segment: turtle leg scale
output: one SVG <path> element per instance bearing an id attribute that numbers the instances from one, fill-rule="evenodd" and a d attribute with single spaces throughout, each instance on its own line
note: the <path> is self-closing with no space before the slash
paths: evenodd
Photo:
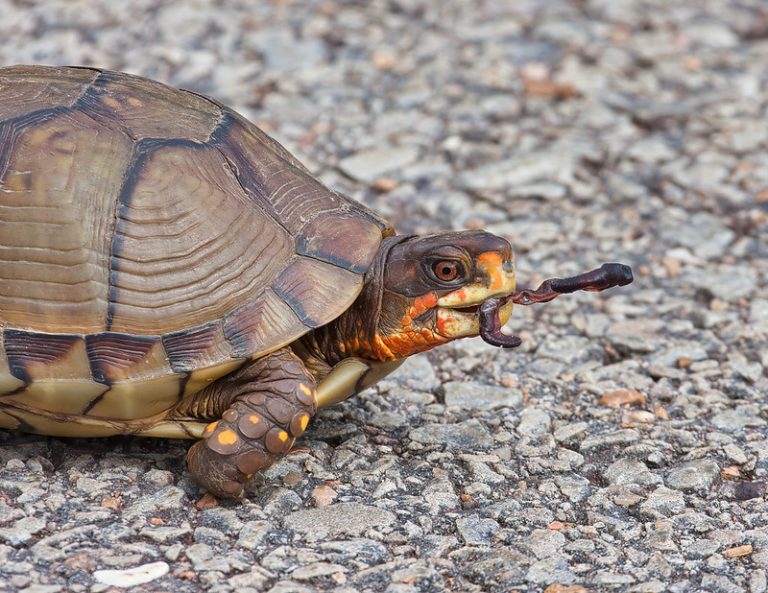
<path id="1" fill-rule="evenodd" d="M 199 396 L 203 404 L 213 401 L 218 409 L 224 409 L 221 418 L 207 425 L 203 438 L 190 448 L 187 459 L 190 471 L 197 482 L 208 491 L 218 497 L 237 497 L 242 493 L 245 483 L 257 472 L 268 468 L 275 460 L 289 452 L 295 441 L 304 431 L 316 410 L 316 382 L 303 363 L 290 349 L 284 348 L 265 357 L 249 363 L 239 370 L 209 386 Z"/>

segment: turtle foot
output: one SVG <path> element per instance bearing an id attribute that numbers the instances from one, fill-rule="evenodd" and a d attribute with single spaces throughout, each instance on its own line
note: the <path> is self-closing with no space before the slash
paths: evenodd
<path id="1" fill-rule="evenodd" d="M 217 394 L 220 399 L 231 402 L 220 418 L 206 426 L 202 440 L 191 447 L 188 454 L 189 469 L 196 481 L 209 492 L 218 497 L 231 498 L 240 496 L 246 483 L 258 472 L 267 469 L 280 457 L 288 453 L 299 436 L 303 433 L 316 409 L 315 380 L 292 351 L 286 347 L 254 362 L 224 379 L 224 383 L 212 386 L 211 392 L 202 396 Z"/>

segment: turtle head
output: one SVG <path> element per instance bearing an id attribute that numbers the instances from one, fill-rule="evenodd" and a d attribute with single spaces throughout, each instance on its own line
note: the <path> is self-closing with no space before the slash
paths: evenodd
<path id="1" fill-rule="evenodd" d="M 398 360 L 458 338 L 478 336 L 491 345 L 506 348 L 518 347 L 522 342 L 518 337 L 505 334 L 500 330 L 510 317 L 513 304 L 527 305 L 549 301 L 562 294 L 583 290 L 598 291 L 631 283 L 633 279 L 631 268 L 620 263 L 606 263 L 597 269 L 571 277 L 546 279 L 537 289 L 516 289 L 515 264 L 509 241 L 484 231 L 462 231 L 425 236 L 391 236 L 384 239 L 378 253 L 366 275 L 364 288 L 356 303 L 343 316 L 311 336 L 320 357 L 333 364 L 344 358 L 354 357 L 384 360 Z"/>
<path id="2" fill-rule="evenodd" d="M 461 337 L 479 336 L 490 345 L 506 348 L 520 346 L 521 339 L 504 333 L 500 330 L 510 317 L 513 304 L 526 305 L 550 301 L 561 294 L 582 290 L 599 291 L 633 282 L 632 270 L 627 266 L 617 263 L 607 263 L 595 270 L 567 278 L 553 278 L 546 280 L 536 289 L 516 290 L 515 268 L 512 250 L 509 241 L 484 231 L 465 231 L 418 237 L 392 237 L 385 239 L 377 258 L 366 277 L 366 284 L 356 312 L 357 328 L 367 327 L 347 352 L 380 359 L 400 359 Z"/>
<path id="3" fill-rule="evenodd" d="M 500 333 L 500 328 L 511 315 L 512 303 L 509 298 L 515 290 L 515 269 L 512 248 L 507 240 L 484 231 L 464 231 L 417 237 L 394 237 L 395 242 L 381 256 L 381 271 L 368 281 L 381 284 L 367 287 L 367 291 L 380 291 L 380 303 L 375 338 L 387 358 L 401 358 L 457 338 L 482 335 L 488 330 L 494 331 L 501 341 L 516 339 Z"/>

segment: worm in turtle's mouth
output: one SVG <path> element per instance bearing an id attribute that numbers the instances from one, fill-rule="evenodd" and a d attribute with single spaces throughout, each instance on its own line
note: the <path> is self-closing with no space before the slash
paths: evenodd
<path id="1" fill-rule="evenodd" d="M 580 290 L 593 291 L 601 291 L 611 287 L 627 285 L 633 281 L 632 271 L 628 266 L 616 263 L 607 263 L 595 270 L 564 279 L 556 278 L 546 280 L 535 290 L 522 289 L 504 297 L 486 299 L 479 307 L 479 334 L 486 343 L 503 348 L 511 348 L 519 346 L 522 342 L 518 337 L 505 334 L 500 330 L 510 315 L 503 310 L 512 303 L 525 305 L 550 301 L 561 294 L 575 292 Z"/>
<path id="2" fill-rule="evenodd" d="M 519 337 L 505 334 L 500 330 L 506 321 L 502 321 L 502 316 L 500 313 L 503 307 L 508 304 L 511 312 L 511 302 L 515 293 L 507 297 L 499 298 L 490 298 L 483 302 L 479 309 L 479 335 L 488 344 L 504 348 L 511 348 L 519 346 L 523 343 Z M 509 319 L 509 313 L 505 316 Z"/>

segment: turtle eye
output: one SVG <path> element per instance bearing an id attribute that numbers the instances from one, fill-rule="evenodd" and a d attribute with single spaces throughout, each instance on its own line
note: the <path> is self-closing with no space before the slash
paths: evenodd
<path id="1" fill-rule="evenodd" d="M 452 260 L 441 260 L 432 264 L 432 271 L 438 280 L 446 282 L 450 282 L 456 279 L 462 271 L 462 268 L 459 262 Z"/>

